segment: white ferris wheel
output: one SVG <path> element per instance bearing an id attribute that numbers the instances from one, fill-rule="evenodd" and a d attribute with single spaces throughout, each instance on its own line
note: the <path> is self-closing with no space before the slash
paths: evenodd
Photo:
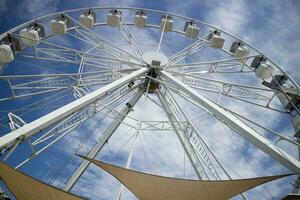
<path id="1" fill-rule="evenodd" d="M 242 157 L 252 153 L 240 147 L 254 149 L 270 163 L 275 166 L 292 173 L 300 173 L 300 164 L 297 153 L 300 143 L 300 97 L 299 86 L 287 73 L 270 58 L 254 47 L 237 37 L 214 26 L 198 20 L 165 11 L 127 7 L 93 7 L 69 10 L 40 17 L 15 27 L 0 36 L 1 89 L 0 100 L 0 148 L 2 161 L 19 170 L 28 171 L 37 170 L 41 173 L 33 175 L 63 189 L 80 195 L 83 185 L 82 180 L 91 167 L 89 161 L 81 159 L 74 154 L 84 155 L 90 158 L 98 158 L 122 164 L 126 167 L 161 175 L 204 180 L 229 180 L 242 175 L 239 170 L 243 171 L 250 170 L 252 164 L 245 159 L 246 166 L 226 162 L 232 150 Z M 111 191 L 111 199 L 124 197 L 124 188 L 120 187 L 117 193 Z M 297 193 L 299 185 L 297 180 L 290 181 L 292 193 Z M 272 199 L 262 190 L 261 199 Z M 247 193 L 243 193 L 235 198 L 247 199 Z M 105 183 L 101 183 L 101 191 L 105 189 Z M 135 160 L 143 165 L 135 165 Z"/>

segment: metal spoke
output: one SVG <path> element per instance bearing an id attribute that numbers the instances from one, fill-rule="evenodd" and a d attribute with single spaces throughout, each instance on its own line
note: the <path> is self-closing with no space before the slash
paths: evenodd
<path id="1" fill-rule="evenodd" d="M 119 48 L 111 43 L 105 39 L 98 33 L 97 33 L 92 30 L 87 28 L 82 25 L 76 20 L 70 16 L 68 14 L 67 16 L 76 24 L 77 24 L 76 30 L 84 34 L 85 38 L 89 38 L 91 42 L 92 41 L 99 46 L 108 53 L 117 58 L 123 60 L 127 61 L 134 60 L 140 62 L 140 59 L 125 51 Z"/>
<path id="2" fill-rule="evenodd" d="M 169 57 L 169 64 L 172 65 L 173 65 L 186 58 L 186 57 L 199 51 L 204 47 L 207 41 L 206 39 L 209 34 L 207 34 L 202 37 L 198 39 L 193 43 L 187 47 L 181 50 L 173 55 Z"/>
<path id="3" fill-rule="evenodd" d="M 187 74 L 193 74 L 200 73 L 198 74 L 209 73 L 245 73 L 254 72 L 254 69 L 251 69 L 247 62 L 250 59 L 255 57 L 257 56 L 247 56 L 249 57 L 241 58 L 237 58 L 229 59 L 214 61 L 200 62 L 190 63 L 176 64 L 168 66 L 167 71 L 172 72 L 179 72 Z"/>
<path id="4" fill-rule="evenodd" d="M 209 172 L 214 178 L 219 179 L 219 177 L 210 158 L 205 149 L 202 143 L 197 136 L 198 134 L 194 128 L 190 123 L 180 108 L 176 103 L 174 99 L 169 91 L 165 89 L 164 92 L 159 92 L 158 95 L 162 105 L 165 109 L 170 121 L 172 121 L 173 128 L 177 135 L 191 163 L 197 175 L 200 180 L 205 179 L 210 179 Z M 187 126 L 183 126 L 176 120 L 184 120 L 188 121 Z"/>
<path id="5" fill-rule="evenodd" d="M 124 17 L 121 17 L 121 21 L 119 30 L 122 35 L 129 44 L 133 50 L 137 57 L 141 59 L 141 57 L 143 54 L 144 53 L 142 49 L 138 43 L 136 38 L 134 36 L 129 30 L 129 28 L 123 18 Z M 119 14 L 121 15 L 121 14 L 118 9 Z"/>
<path id="6" fill-rule="evenodd" d="M 11 91 L 11 96 L 0 99 L 2 101 L 21 98 L 23 97 L 32 96 L 49 92 L 55 92 L 53 91 L 63 90 L 75 87 L 79 88 L 83 88 L 88 86 L 103 85 L 110 83 L 122 77 L 123 76 L 122 72 L 129 72 L 133 70 L 115 70 L 106 72 L 102 71 L 97 71 L 77 73 L 59 74 L 44 74 L 34 75 L 36 74 L 28 75 L 16 75 L 0 76 L 0 80 L 8 81 L 7 82 Z"/>
<path id="7" fill-rule="evenodd" d="M 254 145 L 286 167 L 291 170 L 295 172 L 300 172 L 300 162 L 278 147 L 273 144 L 268 140 L 231 113 L 226 111 L 226 110 L 210 100 L 203 96 L 199 94 L 194 90 L 170 75 L 168 72 L 162 71 L 161 76 L 175 85 L 192 98 L 212 113 L 216 118 L 220 120 L 232 129 Z"/>
<path id="8" fill-rule="evenodd" d="M 221 81 L 204 77 L 205 76 L 200 76 L 182 73 L 172 72 L 173 75 L 182 77 L 182 82 L 197 90 L 202 91 L 209 92 L 217 94 L 221 93 L 222 95 L 251 104 L 257 106 L 269 109 L 275 111 L 283 113 L 287 113 L 288 112 L 280 107 L 276 108 L 271 106 L 272 101 L 274 100 L 274 96 L 277 91 L 267 88 L 258 87 L 239 84 Z"/>
<path id="9" fill-rule="evenodd" d="M 118 88 L 124 84 L 129 82 L 145 74 L 150 69 L 143 68 L 117 80 L 112 83 L 105 86 L 95 91 L 60 108 L 24 126 L 16 131 L 12 132 L 0 137 L 0 146 L 1 150 L 5 151 L 7 149 L 11 148 L 18 140 L 19 136 L 24 136 L 25 139 L 37 133 L 41 130 L 69 116 L 73 113 L 88 105 L 89 105 L 107 93 L 112 91 Z"/>
<path id="10" fill-rule="evenodd" d="M 89 66 L 102 67 L 102 66 L 107 69 L 110 69 L 115 66 L 118 67 L 115 69 L 120 69 L 123 64 L 132 68 L 139 68 L 143 66 L 143 64 L 129 61 L 125 59 L 125 60 L 121 57 L 114 58 L 102 56 L 95 54 L 90 53 L 81 51 L 60 45 L 48 41 L 42 40 L 41 39 L 40 43 L 48 46 L 51 48 L 41 47 L 42 48 L 36 47 L 31 50 L 33 51 L 25 51 L 18 54 L 23 57 L 38 59 L 61 62 L 70 63 L 80 64 L 82 57 L 85 61 L 85 65 Z M 22 36 L 15 34 L 11 34 L 16 37 L 20 37 Z"/>

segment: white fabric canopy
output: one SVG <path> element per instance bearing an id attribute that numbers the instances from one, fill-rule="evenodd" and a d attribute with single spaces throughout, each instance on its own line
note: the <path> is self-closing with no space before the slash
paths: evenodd
<path id="1" fill-rule="evenodd" d="M 41 182 L 33 178 L 26 175 L 21 172 L 10 167 L 3 162 L 0 162 L 0 177 L 4 182 L 8 188 L 13 194 L 17 200 L 84 200 L 84 198 L 71 194 L 47 184 Z"/>
<path id="2" fill-rule="evenodd" d="M 189 180 L 165 177 L 143 173 L 119 167 L 96 160 L 81 156 L 86 159 L 105 170 L 117 179 L 131 191 L 139 200 L 171 200 L 218 200 L 227 199 L 244 192 L 252 188 L 270 181 L 284 177 L 289 175 L 272 176 L 247 179 L 233 180 L 211 181 Z"/>

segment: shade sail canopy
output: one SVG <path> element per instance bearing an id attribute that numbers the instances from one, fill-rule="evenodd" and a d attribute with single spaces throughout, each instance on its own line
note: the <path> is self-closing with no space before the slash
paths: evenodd
<path id="1" fill-rule="evenodd" d="M 119 167 L 96 160 L 81 156 L 86 159 L 105 170 L 117 179 L 131 191 L 135 194 L 138 199 L 143 200 L 170 200 L 168 199 L 177 200 L 217 200 L 227 199 L 244 192 L 252 188 L 267 182 L 290 175 L 284 175 L 274 176 L 235 180 L 211 181 L 189 180 L 172 178 L 153 175 L 139 172 Z"/>
<path id="2" fill-rule="evenodd" d="M 14 195 L 18 200 L 83 200 L 84 198 L 71 194 L 59 189 L 41 182 L 24 174 L 21 172 L 10 167 L 4 163 L 0 161 L 0 177 L 4 182 L 8 188 Z"/>

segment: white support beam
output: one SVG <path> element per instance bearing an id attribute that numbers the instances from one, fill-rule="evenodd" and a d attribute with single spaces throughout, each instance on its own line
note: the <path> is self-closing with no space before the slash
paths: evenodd
<path id="1" fill-rule="evenodd" d="M 36 134 L 42 130 L 59 121 L 69 116 L 75 112 L 88 105 L 100 98 L 106 94 L 135 79 L 143 75 L 149 71 L 149 68 L 142 68 L 138 70 L 111 83 L 91 93 L 87 94 L 87 95 L 60 108 L 20 128 L 1 137 L 0 138 L 0 149 L 5 150 L 11 148 L 17 142 L 19 137 L 24 137 L 24 139 Z"/>
<path id="2" fill-rule="evenodd" d="M 230 112 L 220 106 L 214 102 L 205 97 L 201 95 L 193 89 L 178 80 L 166 71 L 161 71 L 161 77 L 165 79 L 184 92 L 214 115 L 218 119 L 232 129 L 237 133 L 243 137 L 248 141 L 264 152 L 287 168 L 296 173 L 300 173 L 300 162 L 296 159 L 275 145 L 246 124 Z"/>
<path id="3" fill-rule="evenodd" d="M 139 91 L 130 99 L 129 103 L 130 107 L 126 105 L 116 117 L 104 132 L 99 140 L 95 146 L 91 149 L 87 155 L 87 157 L 91 158 L 95 158 L 95 157 L 101 150 L 105 144 L 113 134 L 114 132 L 125 118 L 132 108 L 138 101 L 141 97 L 145 91 L 144 89 L 139 89 Z M 89 165 L 91 163 L 87 160 L 83 160 L 79 167 L 78 167 L 72 175 L 68 180 L 64 188 L 65 191 L 70 191 L 80 177 Z"/>

